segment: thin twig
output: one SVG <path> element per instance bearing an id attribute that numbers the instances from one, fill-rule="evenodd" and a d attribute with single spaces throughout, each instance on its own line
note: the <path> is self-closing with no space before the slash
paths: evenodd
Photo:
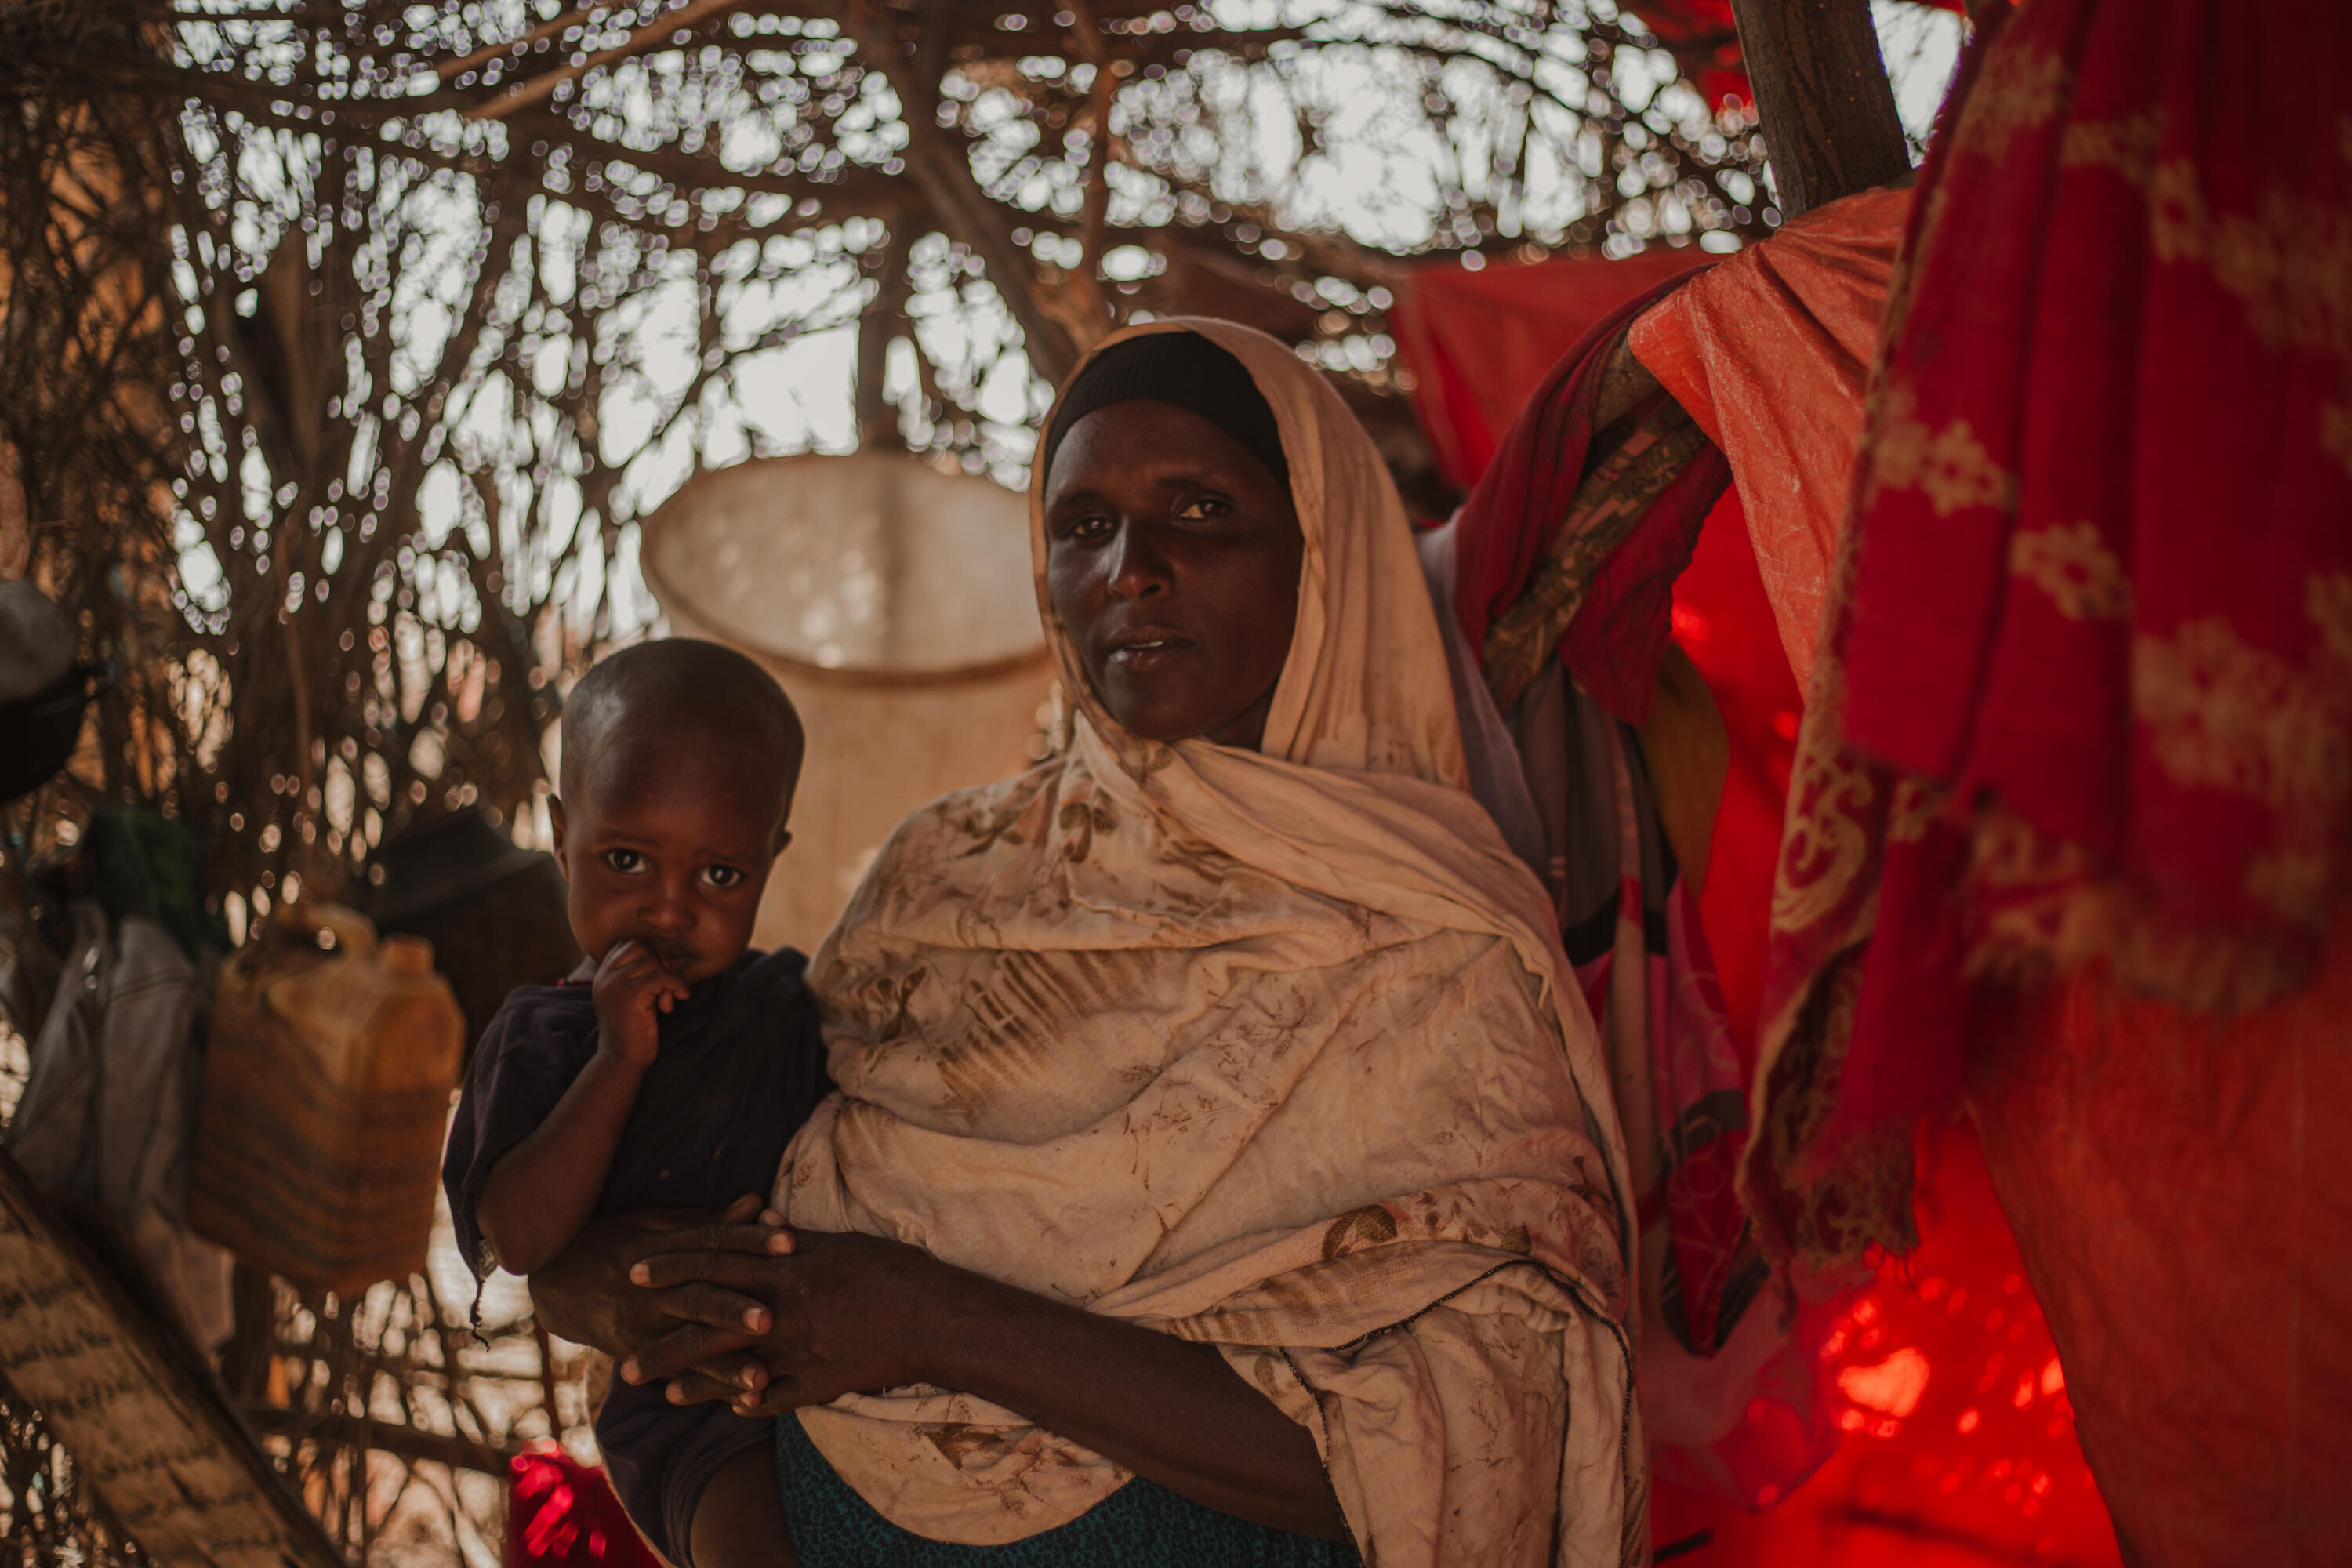
<path id="1" fill-rule="evenodd" d="M 446 61 L 435 67 L 435 74 L 445 83 L 474 68 L 559 34 L 575 26 L 584 27 L 589 22 L 614 8 L 615 0 L 601 0 L 562 15 L 516 37 L 482 47 L 459 58 Z"/>
<path id="2" fill-rule="evenodd" d="M 645 25 L 622 44 L 602 51 L 563 68 L 531 78 L 488 102 L 466 110 L 467 118 L 478 121 L 501 118 L 526 105 L 541 101 L 562 85 L 593 68 L 622 59 L 654 46 L 664 38 L 739 7 L 747 0 L 692 0 L 677 13 Z"/>

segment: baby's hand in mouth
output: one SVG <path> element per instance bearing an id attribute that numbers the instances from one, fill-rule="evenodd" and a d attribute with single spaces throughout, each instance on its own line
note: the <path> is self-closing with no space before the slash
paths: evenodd
<path id="1" fill-rule="evenodd" d="M 659 1048 L 659 1018 L 687 996 L 689 990 L 672 966 L 642 942 L 629 938 L 614 945 L 598 967 L 592 987 L 600 1029 L 599 1051 L 640 1068 L 652 1063 Z"/>

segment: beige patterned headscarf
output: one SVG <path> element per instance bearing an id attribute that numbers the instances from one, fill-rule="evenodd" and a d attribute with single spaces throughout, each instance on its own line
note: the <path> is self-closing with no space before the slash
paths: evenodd
<path id="1" fill-rule="evenodd" d="M 793 1225 L 890 1236 L 997 1279 L 1220 1348 L 1235 1369 L 1313 1433 L 1365 1560 L 1381 1567 L 1622 1564 L 1646 1561 L 1645 1460 L 1632 1403 L 1629 1182 L 1594 1029 L 1560 955 L 1542 890 L 1468 794 L 1444 651 L 1400 500 L 1369 437 L 1324 379 L 1268 337 L 1224 322 L 1177 320 L 1129 331 L 1196 331 L 1238 357 L 1276 412 L 1306 543 L 1297 630 L 1259 751 L 1129 736 L 1096 700 L 1044 586 L 1043 473 L 1033 479 L 1031 514 L 1041 611 L 1077 714 L 1070 753 L 1000 784 L 944 797 L 899 827 L 812 963 L 839 1093 L 792 1142 L 776 1194 Z M 1025 1538 L 1076 1517 L 1129 1479 L 1111 1462 L 975 1397 L 920 1386 L 845 1399 L 800 1417 L 826 1458 L 884 1516 L 927 1537 L 982 1545 Z"/>

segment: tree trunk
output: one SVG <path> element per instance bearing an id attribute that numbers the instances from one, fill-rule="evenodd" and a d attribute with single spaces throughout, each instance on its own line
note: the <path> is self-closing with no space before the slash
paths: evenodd
<path id="1" fill-rule="evenodd" d="M 1866 0 L 1733 0 L 1733 9 L 1783 216 L 1790 218 L 1840 197 L 1903 179 L 1911 171 L 1908 152 Z"/>

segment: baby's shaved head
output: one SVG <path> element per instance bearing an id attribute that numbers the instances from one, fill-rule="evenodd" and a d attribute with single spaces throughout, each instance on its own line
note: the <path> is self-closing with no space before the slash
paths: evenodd
<path id="1" fill-rule="evenodd" d="M 748 657 L 718 644 L 692 639 L 667 639 L 635 645 L 611 655 L 591 668 L 572 689 L 562 720 L 561 794 L 581 800 L 635 763 L 719 761 L 737 780 L 774 793 L 780 829 L 801 768 L 805 740 L 797 712 L 776 680 Z"/>

